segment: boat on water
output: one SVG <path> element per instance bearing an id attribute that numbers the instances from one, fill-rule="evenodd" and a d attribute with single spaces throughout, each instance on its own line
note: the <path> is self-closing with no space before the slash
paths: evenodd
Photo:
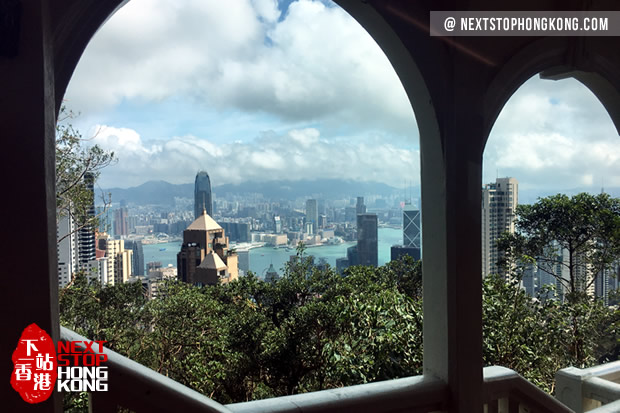
<path id="1" fill-rule="evenodd" d="M 159 251 L 164 251 L 167 249 L 165 248 L 160 248 Z"/>

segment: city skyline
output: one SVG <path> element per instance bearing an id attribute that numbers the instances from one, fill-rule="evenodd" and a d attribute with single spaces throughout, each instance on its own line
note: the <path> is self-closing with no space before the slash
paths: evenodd
<path id="1" fill-rule="evenodd" d="M 195 3 L 180 9 L 171 2 L 134 0 L 117 12 L 95 36 L 77 68 L 66 95 L 66 105 L 83 114 L 73 122 L 91 141 L 117 153 L 119 162 L 103 171 L 100 182 L 101 187 L 130 187 L 154 178 L 174 183 L 186 182 L 199 169 L 208 168 L 213 181 L 222 184 L 260 180 L 341 177 L 348 179 L 383 182 L 399 187 L 407 180 L 419 183 L 418 132 L 413 112 L 398 78 L 380 49 L 352 18 L 330 2 L 304 0 L 296 2 L 240 1 L 235 13 L 227 13 L 214 2 Z M 549 81 L 534 77 L 526 82 L 507 103 L 494 126 L 486 149 L 482 184 L 500 176 L 519 176 L 522 189 L 549 188 L 556 190 L 584 187 L 597 192 L 602 187 L 620 187 L 620 141 L 607 113 L 591 92 L 575 80 Z M 129 26 L 134 28 L 129 34 L 123 29 Z"/>

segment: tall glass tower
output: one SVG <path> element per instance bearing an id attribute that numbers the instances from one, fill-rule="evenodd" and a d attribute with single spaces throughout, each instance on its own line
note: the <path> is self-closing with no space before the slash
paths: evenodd
<path id="1" fill-rule="evenodd" d="M 194 203 L 195 220 L 196 219 L 201 216 L 204 208 L 209 216 L 213 215 L 211 185 L 209 176 L 206 171 L 201 171 L 197 173 L 195 180 Z"/>
<path id="2" fill-rule="evenodd" d="M 420 249 L 421 246 L 420 241 L 421 230 L 420 223 L 420 211 L 416 209 L 410 204 L 405 203 L 403 214 L 403 245 L 406 247 L 412 247 Z"/>

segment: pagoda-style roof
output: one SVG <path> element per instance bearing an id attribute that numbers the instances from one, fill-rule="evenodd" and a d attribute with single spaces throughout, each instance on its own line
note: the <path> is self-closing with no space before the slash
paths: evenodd
<path id="1" fill-rule="evenodd" d="M 186 230 L 211 231 L 209 230 L 221 230 L 222 228 L 214 219 L 207 214 L 205 210 L 203 210 L 203 214 L 196 219 L 190 226 L 188 226 Z"/>
<path id="2" fill-rule="evenodd" d="M 197 268 L 210 269 L 214 269 L 218 271 L 225 269 L 227 269 L 227 266 L 217 254 L 213 252 L 209 252 L 211 253 L 207 254 L 201 263 Z"/>

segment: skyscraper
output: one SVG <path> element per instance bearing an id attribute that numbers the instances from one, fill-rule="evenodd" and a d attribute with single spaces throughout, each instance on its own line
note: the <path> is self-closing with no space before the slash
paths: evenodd
<path id="1" fill-rule="evenodd" d="M 213 212 L 212 196 L 210 179 L 208 173 L 205 171 L 201 171 L 197 173 L 195 180 L 194 205 L 195 219 L 198 219 L 202 214 L 204 209 L 206 209 L 207 215 L 212 216 Z"/>
<path id="2" fill-rule="evenodd" d="M 486 184 L 482 191 L 482 224 L 481 228 L 482 240 L 482 276 L 485 277 L 491 274 L 499 272 L 497 264 L 500 257 L 497 246 L 497 241 L 504 232 L 514 233 L 515 229 L 514 221 L 515 215 L 515 210 L 518 203 L 518 181 L 514 178 L 497 178 L 495 183 Z"/>
<path id="3" fill-rule="evenodd" d="M 312 224 L 312 233 L 316 235 L 318 228 L 318 207 L 316 199 L 308 199 L 306 202 L 306 224 Z"/>
<path id="4" fill-rule="evenodd" d="M 377 214 L 357 214 L 357 244 L 358 264 L 377 267 L 378 265 L 378 227 Z"/>
<path id="5" fill-rule="evenodd" d="M 114 236 L 123 236 L 128 235 L 128 220 L 127 208 L 122 207 L 115 211 L 114 218 Z"/>
<path id="6" fill-rule="evenodd" d="M 145 275 L 144 272 L 145 265 L 144 264 L 144 254 L 143 250 L 142 241 L 138 240 L 134 241 L 129 241 L 125 240 L 125 248 L 133 250 L 132 273 L 134 275 Z"/>
<path id="7" fill-rule="evenodd" d="M 366 207 L 364 203 L 364 197 L 360 197 L 357 197 L 356 209 L 356 213 L 357 215 L 366 213 Z"/>
<path id="8" fill-rule="evenodd" d="M 78 230 L 77 239 L 78 246 L 77 250 L 78 254 L 77 265 L 79 269 L 87 270 L 89 267 L 89 262 L 96 260 L 96 242 L 95 229 L 92 225 L 87 223 Z M 89 204 L 87 210 L 83 212 L 86 216 L 81 217 L 81 222 L 87 222 L 95 216 L 94 187 L 94 176 L 90 173 L 86 173 L 84 176 L 84 180 L 89 196 Z"/>
<path id="9" fill-rule="evenodd" d="M 403 210 L 403 246 L 408 247 L 421 248 L 421 241 L 420 211 L 416 209 L 410 204 L 406 203 Z"/>

